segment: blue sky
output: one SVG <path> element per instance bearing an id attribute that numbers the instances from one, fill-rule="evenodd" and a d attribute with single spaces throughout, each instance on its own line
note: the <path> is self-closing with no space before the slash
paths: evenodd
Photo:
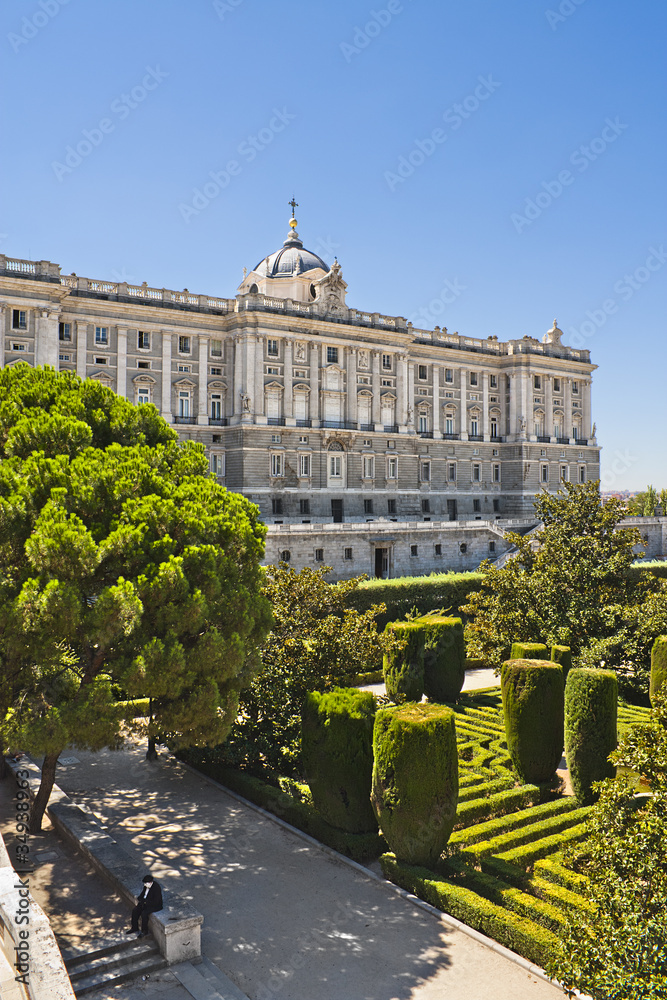
<path id="1" fill-rule="evenodd" d="M 595 364 L 593 412 L 602 449 L 603 482 L 608 489 L 666 486 L 665 284 L 667 257 L 665 122 L 667 7 L 659 0 L 634 5 L 618 0 L 471 0 L 310 3 L 261 0 L 97 0 L 4 0 L 0 17 L 3 146 L 0 250 L 9 255 L 57 261 L 68 272 L 231 297 L 247 268 L 278 247 L 286 235 L 290 197 L 295 193 L 300 233 L 307 247 L 342 264 L 350 304 L 477 336 L 542 337 L 556 315 L 568 343 L 589 347 Z"/>

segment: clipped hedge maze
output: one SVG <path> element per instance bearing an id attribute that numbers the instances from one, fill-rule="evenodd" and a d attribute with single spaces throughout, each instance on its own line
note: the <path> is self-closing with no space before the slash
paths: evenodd
<path id="1" fill-rule="evenodd" d="M 456 825 L 445 854 L 432 869 L 405 864 L 389 853 L 380 858 L 385 877 L 544 968 L 569 911 L 589 908 L 585 878 L 562 865 L 562 850 L 585 836 L 585 821 L 591 806 L 580 806 L 574 797 L 552 797 L 547 788 L 521 783 L 512 765 L 506 744 L 500 693 L 497 688 L 461 695 L 459 704 L 454 707 L 459 757 L 459 800 Z M 619 734 L 625 727 L 648 720 L 648 710 L 619 704 Z"/>

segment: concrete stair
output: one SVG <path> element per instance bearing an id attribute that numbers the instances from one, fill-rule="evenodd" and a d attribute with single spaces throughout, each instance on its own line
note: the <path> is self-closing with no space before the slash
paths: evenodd
<path id="1" fill-rule="evenodd" d="M 196 966 L 190 963 L 183 963 L 170 968 L 176 978 L 195 1000 L 248 1000 L 247 996 L 213 963 L 204 956 Z"/>
<path id="2" fill-rule="evenodd" d="M 134 938 L 118 941 L 88 953 L 69 956 L 64 955 L 65 963 L 76 997 L 81 997 L 101 987 L 114 986 L 140 976 L 149 974 L 165 967 L 166 963 L 152 937 L 148 937 L 140 940 Z"/>

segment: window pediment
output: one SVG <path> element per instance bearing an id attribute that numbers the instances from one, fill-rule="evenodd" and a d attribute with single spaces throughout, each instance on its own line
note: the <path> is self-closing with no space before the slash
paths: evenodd
<path id="1" fill-rule="evenodd" d="M 155 384 L 156 380 L 151 376 L 143 373 L 133 377 L 132 382 L 135 384 L 140 383 L 144 383 Z"/>
<path id="2" fill-rule="evenodd" d="M 226 383 L 218 380 L 211 380 L 207 383 L 209 390 L 226 390 Z"/>
<path id="3" fill-rule="evenodd" d="M 191 380 L 187 379 L 179 379 L 173 382 L 175 387 L 186 389 L 193 389 L 196 387 L 196 383 Z"/>
<path id="4" fill-rule="evenodd" d="M 309 393 L 311 391 L 309 385 L 302 383 L 297 384 L 293 385 L 293 392 Z"/>
<path id="5" fill-rule="evenodd" d="M 394 401 L 396 400 L 396 395 L 390 391 L 385 393 L 381 393 L 381 401 L 385 402 Z"/>
<path id="6" fill-rule="evenodd" d="M 266 383 L 264 387 L 266 391 L 276 391 L 274 392 L 283 391 L 284 386 L 280 383 L 275 381 L 269 382 L 271 383 Z"/>

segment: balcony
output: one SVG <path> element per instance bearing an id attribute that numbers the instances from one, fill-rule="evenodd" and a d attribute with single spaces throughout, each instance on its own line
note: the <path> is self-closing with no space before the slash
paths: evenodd
<path id="1" fill-rule="evenodd" d="M 270 426 L 285 426 L 285 417 L 267 417 L 267 424 Z"/>
<path id="2" fill-rule="evenodd" d="M 373 432 L 375 428 L 375 424 L 364 423 L 360 423 L 358 429 L 363 432 Z"/>
<path id="3" fill-rule="evenodd" d="M 550 436 L 546 435 L 537 435 L 537 441 L 541 443 L 549 443 L 551 439 Z"/>
<path id="4" fill-rule="evenodd" d="M 386 423 L 383 427 L 385 433 L 398 433 L 398 425 L 396 424 L 386 425 Z"/>
<path id="5" fill-rule="evenodd" d="M 504 442 L 505 438 L 503 436 L 497 435 L 491 435 L 491 439 L 490 437 L 491 442 Z"/>
<path id="6" fill-rule="evenodd" d="M 448 440 L 459 440 L 460 438 L 460 434 L 458 433 L 444 433 L 443 435 L 443 439 Z"/>
<path id="7" fill-rule="evenodd" d="M 352 421 L 341 421 L 323 420 L 321 424 L 323 428 L 352 430 L 357 430 L 357 423 Z"/>
<path id="8" fill-rule="evenodd" d="M 558 436 L 557 439 L 557 443 L 562 444 L 560 445 L 565 445 L 569 444 L 570 440 L 568 437 L 564 437 Z"/>
<path id="9" fill-rule="evenodd" d="M 178 424 L 193 425 L 197 423 L 197 418 L 194 416 L 177 415 L 173 417 L 173 423 Z"/>
<path id="10" fill-rule="evenodd" d="M 575 444 L 578 446 L 584 446 L 588 445 L 588 439 L 584 439 L 579 438 L 575 439 Z"/>
<path id="11" fill-rule="evenodd" d="M 470 434 L 468 440 L 470 441 L 481 442 L 485 439 L 483 435 L 475 434 L 476 435 Z"/>
<path id="12" fill-rule="evenodd" d="M 312 427 L 312 419 L 298 418 L 296 420 L 296 427 L 305 427 L 309 428 Z"/>
<path id="13" fill-rule="evenodd" d="M 429 439 L 433 439 L 433 431 L 418 431 L 418 434 L 420 438 Z"/>
<path id="14" fill-rule="evenodd" d="M 224 417 L 209 417 L 209 426 L 228 426 L 228 418 Z"/>

